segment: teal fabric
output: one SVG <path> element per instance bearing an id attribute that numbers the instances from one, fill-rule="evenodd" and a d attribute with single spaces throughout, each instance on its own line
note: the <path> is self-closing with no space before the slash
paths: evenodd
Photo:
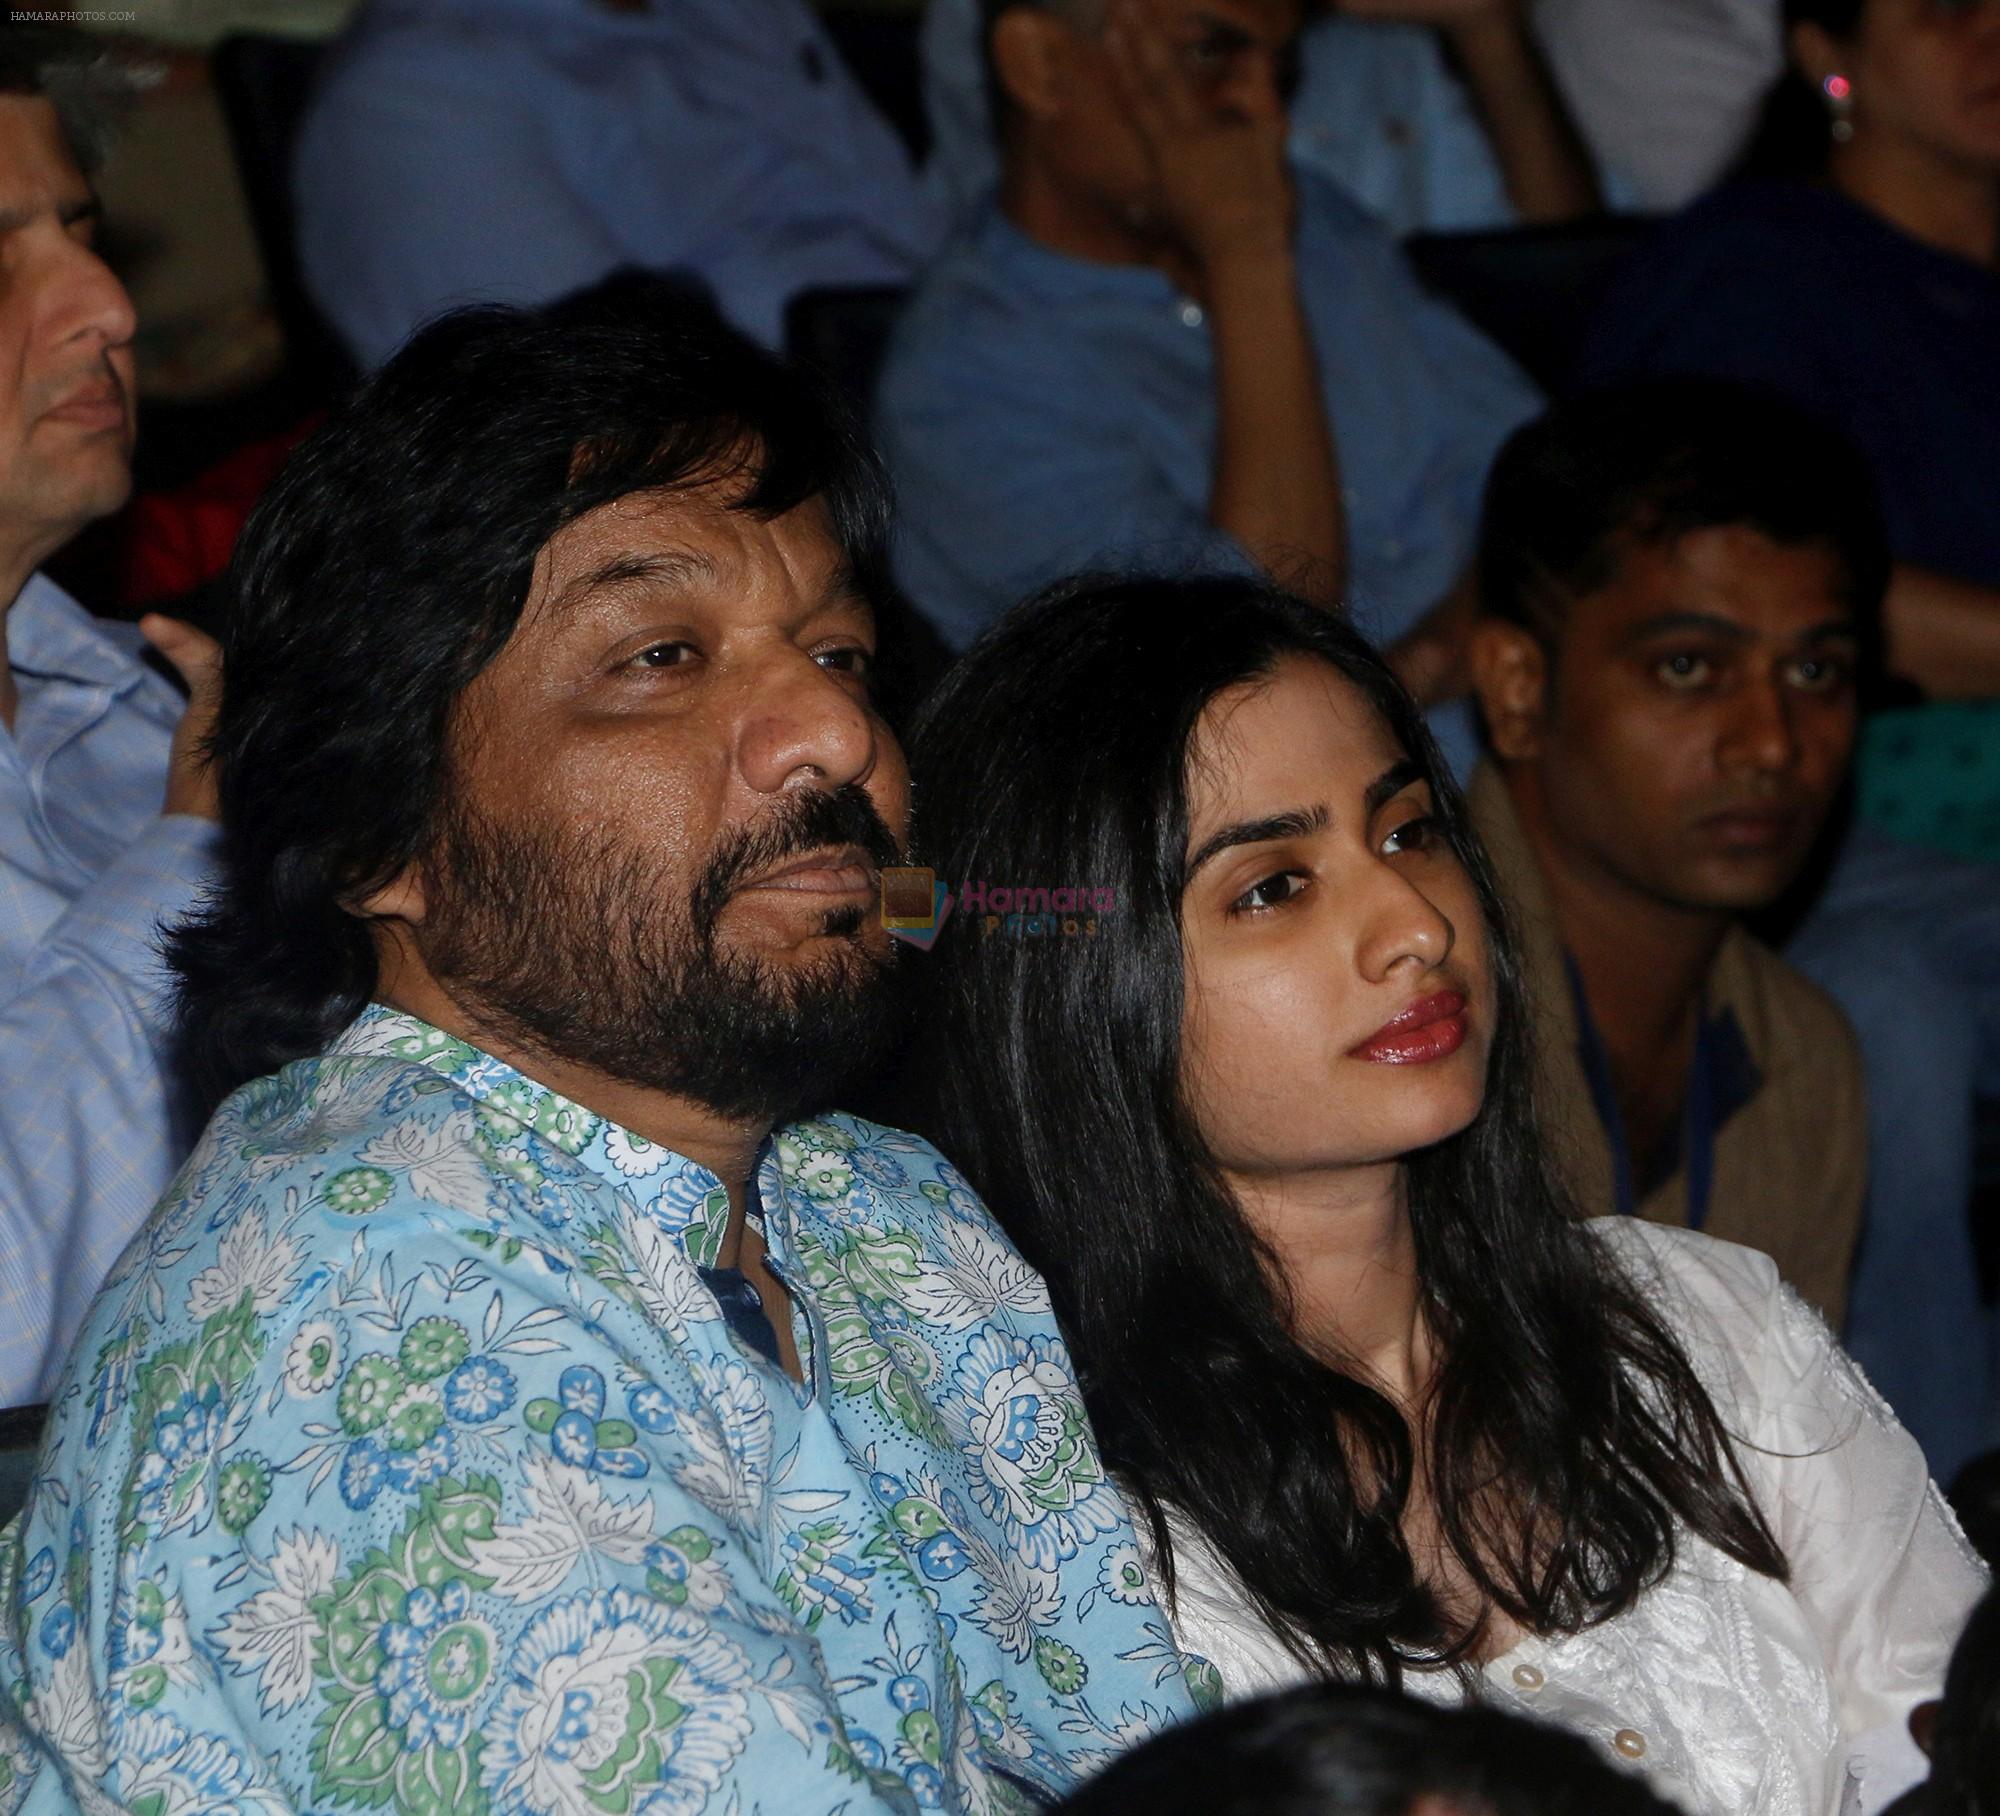
<path id="1" fill-rule="evenodd" d="M 1858 811 L 1863 819 L 1898 840 L 1985 862 L 2000 861 L 2000 701 L 1938 702 L 1877 713 L 1864 726 L 1857 765 Z"/>

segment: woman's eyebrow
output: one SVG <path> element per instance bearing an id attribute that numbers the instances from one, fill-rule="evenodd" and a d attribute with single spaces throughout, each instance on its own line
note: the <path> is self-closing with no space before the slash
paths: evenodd
<path id="1" fill-rule="evenodd" d="M 1414 783 L 1428 780 L 1427 775 L 1423 767 L 1413 759 L 1406 757 L 1391 765 L 1368 788 L 1364 797 L 1366 814 L 1370 817 L 1395 796 Z"/>
<path id="2" fill-rule="evenodd" d="M 1206 864 L 1226 850 L 1291 837 L 1302 837 L 1324 830 L 1330 822 L 1330 812 L 1321 802 L 1309 808 L 1301 807 L 1228 825 L 1209 837 L 1191 856 L 1184 869 L 1184 881 L 1192 879 Z"/>

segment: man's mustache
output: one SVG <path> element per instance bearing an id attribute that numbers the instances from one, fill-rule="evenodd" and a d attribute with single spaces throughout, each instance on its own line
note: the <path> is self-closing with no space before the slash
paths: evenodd
<path id="1" fill-rule="evenodd" d="M 877 868 L 901 863 L 905 851 L 864 788 L 851 782 L 834 790 L 806 789 L 786 797 L 752 825 L 739 828 L 718 847 L 704 867 L 691 896 L 695 924 L 704 931 L 712 929 L 724 905 L 741 884 L 794 858 L 833 846 L 858 846 Z"/>

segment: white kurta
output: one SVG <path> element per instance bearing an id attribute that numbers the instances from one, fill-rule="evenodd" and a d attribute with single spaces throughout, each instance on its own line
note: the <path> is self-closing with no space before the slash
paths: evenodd
<path id="1" fill-rule="evenodd" d="M 1672 1322 L 1734 1439 L 1750 1484 L 1792 1566 L 1790 1585 L 1770 1581 L 1683 1531 L 1673 1572 L 1622 1616 L 1570 1638 L 1529 1638 L 1482 1671 L 1480 1699 L 1581 1731 L 1698 1816 L 1819 1816 L 1878 1808 L 1903 1785 L 1888 1781 L 1910 1709 L 1939 1692 L 1952 1646 L 1987 1576 L 1928 1477 L 1921 1450 L 1763 1254 L 1679 1228 L 1609 1217 L 1590 1226 Z M 1232 1573 L 1188 1526 L 1173 1521 L 1179 1583 L 1173 1630 L 1181 1647 L 1214 1663 L 1232 1700 L 1297 1683 L 1307 1675 L 1258 1617 Z M 1408 1688 L 1433 1700 L 1457 1700 L 1457 1678 L 1423 1674 Z"/>

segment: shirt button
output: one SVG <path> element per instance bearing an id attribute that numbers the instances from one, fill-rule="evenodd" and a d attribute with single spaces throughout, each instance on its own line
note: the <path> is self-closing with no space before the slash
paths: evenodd
<path id="1" fill-rule="evenodd" d="M 1538 1691 L 1545 1683 L 1544 1673 L 1537 1667 L 1526 1663 L 1515 1666 L 1512 1673 L 1513 1682 L 1521 1689 L 1530 1692 Z"/>
<path id="2" fill-rule="evenodd" d="M 1641 1758 L 1647 1750 L 1647 1744 L 1643 1735 L 1636 1731 L 1627 1729 L 1618 1731 L 1613 1740 L 1614 1748 L 1624 1757 L 1635 1760 Z"/>
<path id="3" fill-rule="evenodd" d="M 1192 301 L 1185 301 L 1179 312 L 1179 318 L 1183 325 L 1191 329 L 1199 328 L 1203 325 L 1205 318 L 1204 312 L 1200 305 Z"/>

